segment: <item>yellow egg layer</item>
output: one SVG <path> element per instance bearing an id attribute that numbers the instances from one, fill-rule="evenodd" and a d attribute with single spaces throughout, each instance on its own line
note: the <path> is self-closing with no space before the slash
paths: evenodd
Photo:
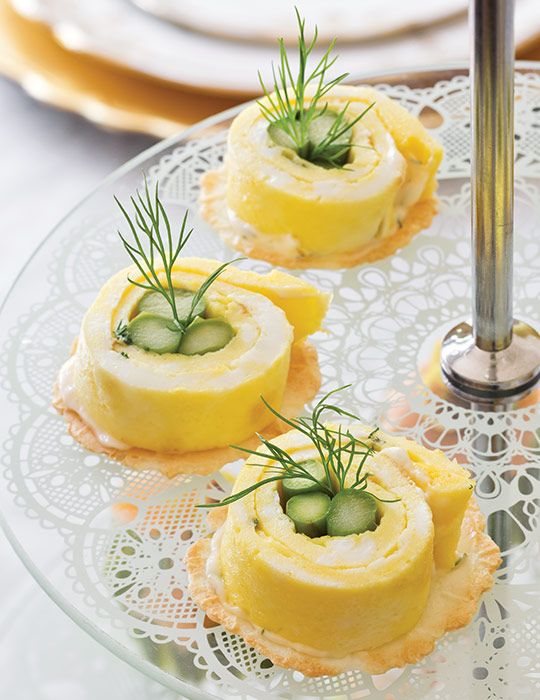
<path id="1" fill-rule="evenodd" d="M 269 273 L 263 274 L 242 270 L 231 265 L 223 271 L 220 277 L 222 281 L 240 288 L 263 295 L 283 310 L 289 322 L 293 326 L 295 340 L 299 340 L 319 330 L 329 304 L 331 295 L 320 291 L 312 285 L 298 277 L 273 269 Z M 187 272 L 193 271 L 209 275 L 215 270 L 219 263 L 213 260 L 197 258 L 187 258 L 182 261 L 182 269 Z"/>
<path id="2" fill-rule="evenodd" d="M 392 503 L 379 503 L 380 524 L 375 531 L 344 537 L 324 537 L 313 539 L 295 532 L 294 524 L 284 513 L 280 501 L 279 488 L 275 482 L 261 487 L 230 506 L 221 535 L 219 563 L 227 604 L 240 608 L 242 614 L 254 624 L 290 643 L 301 645 L 337 657 L 358 651 L 375 648 L 404 634 L 414 627 L 423 613 L 429 593 L 433 568 L 433 544 L 434 530 L 431 512 L 422 492 L 401 471 L 390 456 L 379 453 L 367 461 L 365 468 L 370 474 L 368 491 L 383 499 L 400 499 Z M 235 485 L 236 492 L 272 474 L 270 460 L 250 459 L 242 469 Z M 292 431 L 274 441 L 298 459 L 316 457 L 315 449 L 302 434 Z"/>
<path id="3" fill-rule="evenodd" d="M 289 245 L 286 240 L 292 238 L 299 254 L 320 255 L 357 250 L 375 240 L 389 236 L 396 232 L 411 206 L 420 201 L 431 199 L 436 188 L 436 172 L 442 157 L 442 148 L 415 117 L 389 98 L 368 87 L 337 86 L 325 97 L 329 110 L 340 111 L 349 102 L 347 113 L 351 120 L 373 102 L 374 106 L 352 129 L 350 159 L 343 169 L 326 169 L 299 158 L 293 150 L 276 145 L 267 133 L 267 124 L 258 105 L 252 105 L 239 114 L 231 125 L 225 162 L 227 178 L 227 204 L 232 214 L 259 234 L 271 238 L 275 246 Z"/>
<path id="4" fill-rule="evenodd" d="M 260 401 L 261 393 L 273 405 L 280 407 L 287 380 L 293 336 L 293 324 L 298 318 L 300 336 L 317 329 L 326 309 L 328 299 L 311 286 L 288 275 L 277 277 L 273 286 L 270 277 L 238 270 L 213 283 L 206 295 L 208 316 L 222 317 L 232 326 L 235 336 L 223 349 L 203 355 L 159 354 L 147 352 L 133 345 L 127 347 L 115 339 L 114 331 L 119 321 L 129 320 L 145 292 L 127 281 L 127 276 L 139 281 L 139 272 L 133 267 L 119 272 L 106 283 L 84 317 L 71 372 L 78 411 L 96 431 L 126 445 L 162 452 L 199 451 L 241 442 L 269 424 L 273 418 Z M 218 262 L 185 258 L 174 269 L 173 282 L 174 287 L 196 290 Z M 300 318 L 294 289 L 302 299 L 307 299 L 308 318 Z M 280 284 L 289 289 L 280 308 L 269 296 L 280 297 Z"/>
<path id="5" fill-rule="evenodd" d="M 405 451 L 408 459 L 402 460 L 398 458 L 398 462 L 402 470 L 425 494 L 427 502 L 432 512 L 435 530 L 434 549 L 434 556 L 436 567 L 450 569 L 455 565 L 458 554 L 456 550 L 460 536 L 463 517 L 473 492 L 474 485 L 469 472 L 454 461 L 449 460 L 441 450 L 430 450 L 408 439 L 391 436 L 381 433 L 381 437 L 385 445 L 390 445 Z"/>

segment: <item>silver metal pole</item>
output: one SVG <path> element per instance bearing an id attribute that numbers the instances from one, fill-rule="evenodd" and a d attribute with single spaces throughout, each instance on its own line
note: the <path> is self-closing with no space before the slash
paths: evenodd
<path id="1" fill-rule="evenodd" d="M 525 323 L 513 320 L 512 297 L 513 288 L 514 138 L 514 0 L 470 0 L 471 49 L 472 215 L 473 276 L 472 325 L 464 322 L 453 328 L 444 339 L 441 352 L 441 367 L 450 387 L 460 395 L 487 398 L 514 396 L 527 390 L 537 382 L 540 376 L 540 335 Z"/>
<path id="2" fill-rule="evenodd" d="M 514 167 L 514 0 L 471 0 L 471 123 L 473 143 L 472 158 L 472 226 L 473 260 L 473 328 L 476 345 L 485 351 L 499 351 L 509 346 L 512 338 L 513 245 Z"/>

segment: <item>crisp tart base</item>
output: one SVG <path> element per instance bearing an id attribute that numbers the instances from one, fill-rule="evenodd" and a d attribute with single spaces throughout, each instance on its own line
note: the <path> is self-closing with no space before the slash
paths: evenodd
<path id="1" fill-rule="evenodd" d="M 82 419 L 80 415 L 65 405 L 56 382 L 53 391 L 53 406 L 65 417 L 69 432 L 82 446 L 91 451 L 105 454 L 125 466 L 137 469 L 157 469 L 169 478 L 181 473 L 192 474 L 208 474 L 239 458 L 240 452 L 229 447 L 217 448 L 203 451 L 180 453 L 162 453 L 134 447 L 125 450 L 121 450 L 108 447 L 99 442 L 92 428 Z M 316 349 L 304 340 L 292 345 L 290 368 L 281 412 L 287 417 L 295 417 L 301 412 L 305 404 L 315 396 L 320 386 L 320 373 Z M 291 429 L 280 421 L 275 421 L 261 432 L 266 437 L 270 439 Z M 255 449 L 260 443 L 254 435 L 239 446 Z"/>
<path id="2" fill-rule="evenodd" d="M 365 245 L 357 250 L 325 255 L 289 255 L 278 249 L 264 245 L 264 235 L 257 236 L 251 235 L 230 220 L 226 198 L 226 175 L 225 168 L 204 173 L 201 178 L 200 211 L 203 218 L 215 229 L 226 244 L 250 257 L 264 260 L 275 265 L 291 269 L 317 268 L 326 269 L 340 269 L 352 267 L 384 258 L 392 254 L 409 243 L 416 234 L 429 227 L 438 209 L 437 198 L 418 202 L 410 208 L 402 226 L 392 235 Z"/>
<path id="3" fill-rule="evenodd" d="M 433 651 L 437 641 L 445 632 L 463 627 L 471 622 L 476 613 L 481 595 L 493 586 L 493 574 L 501 562 L 499 549 L 484 531 L 485 521 L 475 500 L 471 500 L 463 522 L 459 551 L 466 555 L 452 571 L 435 570 L 429 599 L 424 613 L 418 624 L 407 634 L 377 648 L 352 654 L 342 658 L 323 657 L 306 653 L 271 640 L 246 619 L 238 617 L 224 605 L 207 579 L 206 566 L 211 547 L 210 538 L 199 540 L 189 550 L 186 558 L 191 596 L 213 621 L 219 623 L 229 631 L 239 635 L 250 645 L 266 656 L 276 665 L 297 670 L 308 676 L 336 675 L 349 670 L 360 670 L 372 674 L 381 674 L 393 668 L 415 663 Z M 216 529 L 226 518 L 226 508 L 211 511 L 209 521 Z"/>

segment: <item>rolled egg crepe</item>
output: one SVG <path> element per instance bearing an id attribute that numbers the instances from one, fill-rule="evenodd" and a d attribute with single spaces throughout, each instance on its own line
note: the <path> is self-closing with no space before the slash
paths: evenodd
<path id="1" fill-rule="evenodd" d="M 324 97 L 329 111 L 340 112 L 348 103 L 347 116 L 350 122 L 374 102 L 373 108 L 352 128 L 349 160 L 343 168 L 325 168 L 302 159 L 292 149 L 275 144 L 268 132 L 268 123 L 257 104 L 248 107 L 236 117 L 230 128 L 224 167 L 225 193 L 223 207 L 227 209 L 230 224 L 226 239 L 240 249 L 254 251 L 257 256 L 294 266 L 294 261 L 304 258 L 315 261 L 338 255 L 347 263 L 343 255 L 354 254 L 353 262 L 363 250 L 365 254 L 377 247 L 379 257 L 392 251 L 394 235 L 400 240 L 426 225 L 426 210 L 432 217 L 434 208 L 421 209 L 427 203 L 433 204 L 436 185 L 436 172 L 442 157 L 442 148 L 416 118 L 391 99 L 368 87 L 336 86 Z M 211 194 L 213 182 L 211 173 L 203 182 L 203 213 L 218 229 L 223 228 L 218 215 L 204 199 Z"/>
<path id="2" fill-rule="evenodd" d="M 64 403 L 78 414 L 92 427 L 101 443 L 118 449 L 135 447 L 158 452 L 186 452 L 207 450 L 243 441 L 272 422 L 273 417 L 260 400 L 261 393 L 275 406 L 281 404 L 287 380 L 292 344 L 319 328 L 329 298 L 307 283 L 282 273 L 261 275 L 228 268 L 205 294 L 207 317 L 223 318 L 234 330 L 233 338 L 222 349 L 201 355 L 163 354 L 148 352 L 134 345 L 127 346 L 115 338 L 115 327 L 133 316 L 145 291 L 128 282 L 128 276 L 138 282 L 141 274 L 133 267 L 120 271 L 107 282 L 84 317 L 75 352 L 60 373 L 59 387 Z M 187 258 L 176 264 L 172 280 L 174 287 L 194 292 L 218 265 L 216 261 Z"/>
<path id="3" fill-rule="evenodd" d="M 366 665 L 380 672 L 407 659 L 415 659 L 428 652 L 444 630 L 465 624 L 472 616 L 481 592 L 492 585 L 492 573 L 500 561 L 498 549 L 482 531 L 483 521 L 470 502 L 473 486 L 469 473 L 439 451 L 430 451 L 411 441 L 379 433 L 376 451 L 362 467 L 369 474 L 367 491 L 379 499 L 376 530 L 340 537 L 309 537 L 296 531 L 294 523 L 284 512 L 280 482 L 269 482 L 229 505 L 223 522 L 209 541 L 204 539 L 192 546 L 187 559 L 192 594 L 210 615 L 234 631 L 243 630 L 249 640 L 283 665 L 296 667 L 312 676 Z M 276 473 L 273 459 L 249 458 L 239 475 L 232 492 L 239 492 Z M 317 458 L 315 448 L 306 436 L 294 430 L 272 441 L 298 461 Z M 347 427 L 353 434 L 364 441 L 373 429 L 358 423 Z M 458 543 L 467 542 L 470 564 L 458 569 L 461 560 Z M 469 506 L 468 534 L 463 535 L 464 517 Z M 357 469 L 353 466 L 345 486 L 352 485 Z M 463 614 L 453 596 L 463 595 Z M 445 586 L 456 590 L 445 593 Z"/>

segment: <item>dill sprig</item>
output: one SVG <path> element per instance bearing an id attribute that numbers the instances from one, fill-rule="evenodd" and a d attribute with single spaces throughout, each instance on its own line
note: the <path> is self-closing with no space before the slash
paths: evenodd
<path id="1" fill-rule="evenodd" d="M 254 450 L 234 445 L 233 447 L 243 452 L 267 460 L 272 458 L 276 464 L 249 462 L 253 466 L 263 467 L 274 474 L 239 492 L 234 493 L 217 503 L 199 504 L 199 507 L 211 508 L 229 505 L 242 498 L 262 486 L 273 482 L 296 478 L 307 479 L 317 484 L 321 491 L 332 497 L 342 490 L 349 489 L 367 490 L 369 473 L 364 471 L 365 461 L 381 447 L 377 427 L 363 439 L 354 436 L 347 426 L 340 425 L 335 429 L 323 423 L 323 416 L 329 413 L 340 418 L 348 418 L 358 421 L 359 417 L 329 401 L 332 396 L 351 386 L 347 385 L 329 392 L 318 401 L 310 416 L 302 416 L 291 419 L 287 418 L 274 408 L 261 396 L 265 406 L 281 421 L 306 436 L 314 446 L 325 471 L 326 480 L 319 480 L 306 468 L 302 462 L 297 460 L 284 449 L 257 433 L 263 449 Z M 348 486 L 346 484 L 351 469 L 355 469 L 353 483 Z M 380 501 L 385 500 L 371 494 Z"/>
<path id="2" fill-rule="evenodd" d="M 310 126 L 315 118 L 319 118 L 328 111 L 328 104 L 320 102 L 330 90 L 341 83 L 350 75 L 347 71 L 332 79 L 327 79 L 327 74 L 337 61 L 338 56 L 332 56 L 336 41 L 332 40 L 328 48 L 312 70 L 308 70 L 309 59 L 316 45 L 318 37 L 318 30 L 315 26 L 313 40 L 308 44 L 305 37 L 305 19 L 301 17 L 297 8 L 295 10 L 299 28 L 298 43 L 299 66 L 297 76 L 294 77 L 283 38 L 279 38 L 279 63 L 278 67 L 272 62 L 273 85 L 271 94 L 258 71 L 258 78 L 267 102 L 258 101 L 263 115 L 269 123 L 282 131 L 288 136 L 295 151 L 302 158 L 318 165 L 329 168 L 341 168 L 352 145 L 349 142 L 352 128 L 375 104 L 370 105 L 352 120 L 347 120 L 348 101 L 335 118 L 325 137 L 319 141 L 314 141 L 310 136 Z M 306 104 L 307 88 L 313 84 L 313 92 Z"/>
<path id="3" fill-rule="evenodd" d="M 173 232 L 170 221 L 159 195 L 157 181 L 152 195 L 145 176 L 143 195 L 137 190 L 136 195 L 129 198 L 134 211 L 132 217 L 116 196 L 115 200 L 125 218 L 133 238 L 132 243 L 118 230 L 118 234 L 126 251 L 144 279 L 142 282 L 128 277 L 130 283 L 143 289 L 161 294 L 170 306 L 174 324 L 180 332 L 184 332 L 194 319 L 197 306 L 208 289 L 226 267 L 242 259 L 240 258 L 224 263 L 208 276 L 194 294 L 189 312 L 184 318 L 180 318 L 178 313 L 172 277 L 175 263 L 193 233 L 193 229 L 187 230 L 187 210 L 183 218 L 176 238 Z M 121 321 L 115 332 L 116 338 L 127 341 L 127 325 Z M 166 282 L 164 285 L 160 274 L 163 270 Z"/>
<path id="4" fill-rule="evenodd" d="M 131 344 L 131 340 L 129 336 L 128 327 L 127 322 L 120 320 L 117 325 L 114 332 L 115 336 L 118 340 L 127 344 Z"/>

